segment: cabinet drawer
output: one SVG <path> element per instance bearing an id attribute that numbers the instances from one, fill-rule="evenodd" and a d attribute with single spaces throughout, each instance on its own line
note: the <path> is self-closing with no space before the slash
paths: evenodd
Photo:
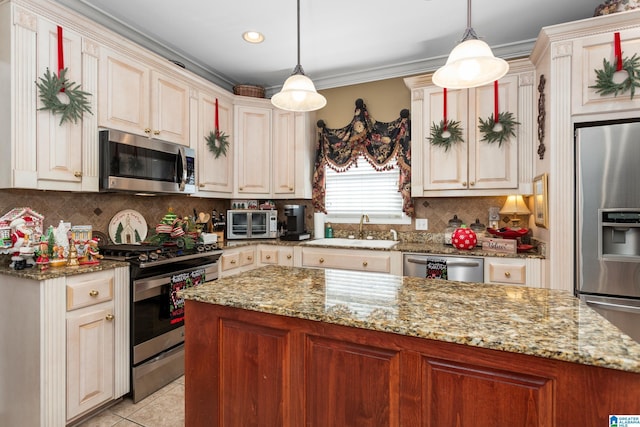
<path id="1" fill-rule="evenodd" d="M 384 272 L 389 273 L 391 264 L 391 255 L 388 253 L 382 253 L 375 251 L 350 251 L 326 249 L 327 250 L 303 248 L 302 267 L 330 268 L 378 272 Z"/>
<path id="2" fill-rule="evenodd" d="M 519 284 L 523 285 L 526 284 L 526 267 L 524 263 L 518 264 L 511 263 L 511 264 L 496 262 L 490 262 L 489 267 L 489 282 L 498 283 Z"/>
<path id="3" fill-rule="evenodd" d="M 265 264 L 272 264 L 277 265 L 279 262 L 278 258 L 279 252 L 278 248 L 260 248 L 259 251 L 260 263 Z"/>
<path id="4" fill-rule="evenodd" d="M 67 280 L 66 292 L 67 298 L 67 311 L 73 310 L 112 300 L 113 298 L 113 275 L 106 272 L 103 274 L 97 273 L 88 279 L 86 277 L 75 280 L 71 278 Z"/>
<path id="5" fill-rule="evenodd" d="M 225 271 L 230 270 L 241 267 L 250 265 L 255 264 L 255 253 L 254 249 L 249 249 L 247 250 L 230 252 L 228 253 L 224 253 L 221 257 L 221 271 Z"/>

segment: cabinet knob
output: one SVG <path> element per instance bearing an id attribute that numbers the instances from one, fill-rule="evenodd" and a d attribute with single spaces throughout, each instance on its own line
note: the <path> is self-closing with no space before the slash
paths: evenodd
<path id="1" fill-rule="evenodd" d="M 158 136 L 160 133 L 160 131 L 158 130 L 154 130 L 153 133 L 154 135 Z"/>
<path id="2" fill-rule="evenodd" d="M 320 258 L 319 261 L 319 263 L 324 263 L 324 258 Z"/>
<path id="3" fill-rule="evenodd" d="M 362 263 L 363 267 L 367 267 L 368 265 L 368 263 L 369 262 L 365 261 Z"/>
<path id="4" fill-rule="evenodd" d="M 107 314 L 105 318 L 106 318 L 107 321 L 113 321 L 114 319 L 114 315 L 110 313 L 111 314 Z"/>
<path id="5" fill-rule="evenodd" d="M 75 171 L 74 173 L 74 177 L 79 178 L 81 178 L 83 174 L 82 173 L 81 171 Z"/>
<path id="6" fill-rule="evenodd" d="M 201 183 L 199 185 L 200 189 L 201 188 L 205 187 L 205 184 Z"/>
<path id="7" fill-rule="evenodd" d="M 294 191 L 293 187 L 289 187 L 289 191 Z"/>
<path id="8" fill-rule="evenodd" d="M 264 257 L 268 260 L 272 258 L 271 257 L 270 255 L 266 255 L 266 257 Z"/>
<path id="9" fill-rule="evenodd" d="M 247 260 L 250 261 L 252 261 L 253 257 L 251 256 L 247 256 Z"/>
<path id="10" fill-rule="evenodd" d="M 291 259 L 292 257 L 292 255 L 288 254 L 287 257 L 287 259 Z"/>
<path id="11" fill-rule="evenodd" d="M 91 290 L 89 293 L 90 296 L 93 297 L 97 297 L 99 295 L 99 291 L 95 290 Z"/>
<path id="12" fill-rule="evenodd" d="M 465 187 L 467 186 L 467 183 L 466 182 L 462 182 L 462 186 Z"/>
<path id="13" fill-rule="evenodd" d="M 239 190 L 243 190 L 245 188 L 243 187 L 239 187 Z"/>
<path id="14" fill-rule="evenodd" d="M 509 278 L 511 276 L 510 272 L 506 271 L 508 272 L 503 273 L 505 274 L 505 277 Z"/>
<path id="15" fill-rule="evenodd" d="M 151 129 L 150 128 L 146 128 L 145 127 L 144 132 L 147 134 L 151 133 Z"/>
<path id="16" fill-rule="evenodd" d="M 230 264 L 235 264 L 236 262 L 236 260 L 232 260 L 231 259 Z"/>
<path id="17" fill-rule="evenodd" d="M 475 185 L 475 181 L 474 183 L 473 181 L 469 183 L 470 186 L 474 186 Z"/>

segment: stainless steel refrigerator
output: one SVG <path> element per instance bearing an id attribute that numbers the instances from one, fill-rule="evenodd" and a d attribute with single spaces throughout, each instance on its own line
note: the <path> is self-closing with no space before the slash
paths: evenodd
<path id="1" fill-rule="evenodd" d="M 576 125 L 575 139 L 576 155 L 576 239 L 575 246 L 576 278 L 576 295 L 628 335 L 640 343 L 640 121 L 590 123 Z"/>

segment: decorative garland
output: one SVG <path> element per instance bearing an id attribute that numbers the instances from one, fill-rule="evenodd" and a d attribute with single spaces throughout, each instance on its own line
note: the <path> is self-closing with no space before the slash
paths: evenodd
<path id="1" fill-rule="evenodd" d="M 618 71 L 617 67 L 605 59 L 603 59 L 603 69 L 599 70 L 595 70 L 596 76 L 596 85 L 588 87 L 596 89 L 596 93 L 598 93 L 602 96 L 612 94 L 616 96 L 620 93 L 630 91 L 630 98 L 633 99 L 636 87 L 640 87 L 640 58 L 635 54 L 630 58 L 623 58 L 621 69 L 627 73 L 627 77 L 620 83 L 614 82 L 614 74 Z"/>
<path id="2" fill-rule="evenodd" d="M 462 133 L 462 129 L 459 121 L 455 121 L 447 120 L 445 125 L 445 120 L 441 120 L 439 124 L 433 122 L 431 126 L 431 134 L 428 138 L 431 144 L 435 146 L 440 146 L 445 148 L 445 151 L 448 151 L 452 144 L 463 142 Z"/>
<path id="3" fill-rule="evenodd" d="M 216 159 L 222 155 L 226 156 L 228 147 L 229 146 L 228 135 L 216 129 L 215 131 L 211 131 L 208 136 L 205 137 L 209 149 L 214 155 Z"/>
<path id="4" fill-rule="evenodd" d="M 516 137 L 515 126 L 521 124 L 515 120 L 513 114 L 510 112 L 502 112 L 498 114 L 498 119 L 496 122 L 493 112 L 491 115 L 486 121 L 479 117 L 479 124 L 478 128 L 483 135 L 482 141 L 486 141 L 488 143 L 493 143 L 498 142 L 500 146 L 511 137 Z"/>
<path id="5" fill-rule="evenodd" d="M 80 85 L 69 81 L 66 77 L 67 68 L 61 69 L 58 76 L 47 68 L 45 73 L 36 84 L 39 90 L 39 96 L 44 106 L 38 110 L 50 110 L 52 114 L 61 114 L 60 126 L 66 121 L 73 121 L 75 124 L 79 118 L 81 118 L 83 111 L 92 114 L 89 101 L 87 97 L 92 95 L 90 93 L 80 90 Z M 68 103 L 62 102 L 59 96 L 60 92 L 64 92 L 68 98 Z"/>

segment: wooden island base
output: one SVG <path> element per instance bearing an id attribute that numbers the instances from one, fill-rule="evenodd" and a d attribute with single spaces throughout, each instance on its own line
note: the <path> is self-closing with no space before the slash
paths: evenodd
<path id="1" fill-rule="evenodd" d="M 428 426 L 432 427 L 469 426 L 477 427 L 516 426 L 607 426 L 609 414 L 640 414 L 640 374 L 549 359 L 305 320 L 186 300 L 186 338 L 185 389 L 186 425 L 190 427 L 205 426 L 358 426 Z"/>

